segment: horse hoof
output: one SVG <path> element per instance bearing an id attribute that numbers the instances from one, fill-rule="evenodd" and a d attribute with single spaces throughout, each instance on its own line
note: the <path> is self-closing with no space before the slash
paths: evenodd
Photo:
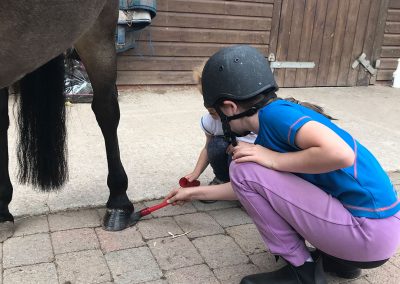
<path id="1" fill-rule="evenodd" d="M 14 222 L 8 221 L 4 222 L 1 222 L 0 225 L 0 241 L 1 243 L 8 239 L 9 238 L 13 236 L 15 228 L 14 226 Z"/>
<path id="2" fill-rule="evenodd" d="M 132 213 L 132 210 L 124 209 L 107 209 L 103 219 L 103 223 L 102 224 L 103 228 L 107 231 L 119 231 L 134 225 L 133 221 L 132 223 L 130 217 Z"/>

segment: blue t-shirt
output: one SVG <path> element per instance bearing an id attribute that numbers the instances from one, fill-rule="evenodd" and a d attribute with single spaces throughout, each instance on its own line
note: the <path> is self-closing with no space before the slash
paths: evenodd
<path id="1" fill-rule="evenodd" d="M 312 183 L 339 200 L 351 213 L 353 216 L 373 218 L 385 218 L 393 215 L 400 210 L 400 200 L 388 176 L 374 156 L 348 133 L 333 123 L 326 117 L 306 107 L 284 100 L 277 100 L 260 109 L 259 114 L 259 132 L 255 143 L 275 151 L 283 153 L 288 152 L 301 151 L 295 144 L 295 137 L 298 130 L 305 124 L 310 121 L 316 121 L 328 127 L 341 137 L 353 150 L 355 154 L 355 160 L 352 166 L 321 174 L 308 174 L 294 173 L 298 176 Z"/>

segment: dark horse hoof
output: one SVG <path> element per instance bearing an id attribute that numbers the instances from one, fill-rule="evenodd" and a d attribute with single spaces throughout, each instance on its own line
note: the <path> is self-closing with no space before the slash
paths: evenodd
<path id="1" fill-rule="evenodd" d="M 133 210 L 127 209 L 107 209 L 103 219 L 103 225 L 102 223 L 103 228 L 107 231 L 119 231 L 131 226 L 132 226 L 137 222 L 132 222 L 130 217 L 133 212 Z"/>

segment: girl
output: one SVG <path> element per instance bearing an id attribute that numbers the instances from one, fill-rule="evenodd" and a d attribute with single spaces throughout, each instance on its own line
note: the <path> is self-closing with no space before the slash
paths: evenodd
<path id="1" fill-rule="evenodd" d="M 213 180 L 208 185 L 215 185 L 229 182 L 229 171 L 230 157 L 227 151 L 229 144 L 225 141 L 222 128 L 221 122 L 215 109 L 206 107 L 208 113 L 201 117 L 200 125 L 205 134 L 206 138 L 205 144 L 199 154 L 195 167 L 191 173 L 184 176 L 191 182 L 199 178 L 210 163 L 211 167 L 215 176 Z M 205 63 L 193 69 L 193 79 L 197 82 L 197 86 L 200 92 L 202 91 L 201 80 L 201 74 L 205 64 Z M 216 202 L 211 200 L 200 200 L 201 202 L 208 203 Z"/>
<path id="2" fill-rule="evenodd" d="M 229 144 L 225 141 L 221 121 L 216 111 L 212 108 L 207 108 L 208 113 L 202 116 L 200 122 L 201 129 L 204 131 L 206 138 L 205 144 L 201 151 L 200 151 L 196 165 L 192 172 L 184 176 L 190 181 L 197 180 L 207 167 L 209 165 L 211 166 L 215 175 L 214 179 L 208 185 L 214 185 L 229 182 L 229 164 L 231 159 L 227 151 Z M 248 136 L 237 138 L 240 140 L 249 143 L 255 143 L 256 135 L 251 132 Z"/>
<path id="3" fill-rule="evenodd" d="M 360 274 L 360 268 L 370 268 L 382 265 L 395 253 L 400 241 L 400 202 L 394 188 L 385 172 L 372 154 L 349 134 L 334 124 L 325 116 L 319 112 L 297 103 L 276 98 L 275 92 L 277 88 L 272 73 L 266 60 L 256 49 L 248 46 L 235 46 L 221 49 L 209 59 L 203 71 L 202 88 L 205 106 L 216 108 L 223 124 L 224 135 L 232 140 L 230 148 L 233 158 L 230 168 L 230 184 L 172 190 L 166 198 L 173 204 L 195 199 L 239 199 L 257 227 L 265 243 L 272 253 L 286 260 L 287 266 L 273 272 L 246 276 L 241 283 L 326 283 L 322 268 L 334 272 L 343 277 L 354 278 Z M 246 134 L 249 130 L 259 135 L 254 144 L 236 143 L 235 134 Z M 312 256 L 305 244 L 306 239 L 318 249 Z"/>
<path id="4" fill-rule="evenodd" d="M 184 176 L 190 183 L 198 178 L 210 164 L 215 176 L 209 185 L 213 185 L 222 184 L 230 181 L 229 176 L 229 165 L 231 161 L 231 155 L 228 154 L 227 149 L 229 144 L 224 137 L 221 121 L 215 109 L 206 107 L 208 113 L 202 116 L 200 122 L 201 129 L 204 131 L 206 138 L 204 147 L 200 151 L 195 167 L 191 173 Z M 205 63 L 194 69 L 193 76 L 194 80 L 197 82 L 197 86 L 200 92 L 202 92 L 201 79 L 201 74 L 205 64 Z M 254 143 L 256 136 L 253 132 L 237 139 L 249 143 Z M 212 203 L 216 200 L 199 200 L 200 202 L 207 203 Z"/>

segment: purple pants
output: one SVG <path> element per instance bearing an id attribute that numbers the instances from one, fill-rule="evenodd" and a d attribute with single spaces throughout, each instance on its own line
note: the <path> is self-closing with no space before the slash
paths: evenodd
<path id="1" fill-rule="evenodd" d="M 254 163 L 238 163 L 232 162 L 230 168 L 230 177 L 233 188 L 237 196 L 257 227 L 266 245 L 272 254 L 279 255 L 289 262 L 296 266 L 302 265 L 310 255 L 305 244 L 305 239 L 317 248 L 330 255 L 346 260 L 364 262 L 385 260 L 391 257 L 395 252 L 400 243 L 400 213 L 384 219 L 374 219 L 352 216 L 348 210 L 336 199 L 307 181 L 293 174 L 271 170 Z"/>

